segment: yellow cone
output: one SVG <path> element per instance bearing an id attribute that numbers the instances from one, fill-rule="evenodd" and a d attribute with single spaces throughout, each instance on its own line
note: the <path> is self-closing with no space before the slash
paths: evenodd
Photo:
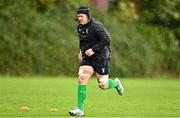
<path id="1" fill-rule="evenodd" d="M 22 106 L 21 105 L 20 110 L 24 111 L 28 111 L 30 108 L 27 106 Z"/>
<path id="2" fill-rule="evenodd" d="M 59 110 L 56 108 L 50 108 L 50 110 L 48 111 L 53 112 L 57 112 Z"/>

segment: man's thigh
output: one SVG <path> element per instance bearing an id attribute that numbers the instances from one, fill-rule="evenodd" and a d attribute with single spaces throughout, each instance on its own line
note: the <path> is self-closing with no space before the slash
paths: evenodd
<path id="1" fill-rule="evenodd" d="M 109 73 L 110 63 L 110 59 L 106 59 L 102 60 L 94 60 L 92 63 L 94 70 L 94 71 L 100 75 L 108 75 Z"/>
<path id="2" fill-rule="evenodd" d="M 94 71 L 93 67 L 88 65 L 82 65 L 84 66 L 80 66 L 79 69 L 79 74 L 78 72 L 79 78 L 79 83 L 83 85 L 87 84 L 87 83 L 89 79 L 92 75 Z"/>

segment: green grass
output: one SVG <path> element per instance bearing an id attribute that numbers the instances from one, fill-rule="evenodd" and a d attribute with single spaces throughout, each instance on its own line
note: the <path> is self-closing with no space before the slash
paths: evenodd
<path id="1" fill-rule="evenodd" d="M 126 78 L 122 80 L 125 88 L 125 93 L 122 97 L 118 95 L 115 89 L 107 90 L 102 90 L 98 88 L 97 83 L 95 79 L 91 79 L 88 84 L 88 96 L 86 101 L 85 110 L 86 117 L 180 117 L 180 85 L 179 80 L 167 79 L 140 79 Z M 76 78 L 58 77 L 31 77 L 26 78 L 16 77 L 4 77 L 0 76 L 0 116 L 3 117 L 69 117 L 67 112 L 70 108 L 74 108 L 76 105 L 76 96 L 77 80 Z M 31 108 L 27 111 L 23 111 L 19 110 L 20 107 L 25 105 Z M 49 108 L 55 107 L 60 110 L 57 112 L 49 112 Z"/>

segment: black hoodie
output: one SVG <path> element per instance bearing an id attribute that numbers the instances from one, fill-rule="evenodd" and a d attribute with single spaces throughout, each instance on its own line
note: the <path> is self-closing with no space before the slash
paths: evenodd
<path id="1" fill-rule="evenodd" d="M 106 29 L 101 22 L 98 21 L 93 18 L 91 18 L 89 22 L 87 24 L 83 25 L 79 24 L 77 27 L 77 31 L 79 36 L 79 43 L 80 49 L 82 53 L 82 57 L 85 58 L 102 59 L 109 59 L 110 57 L 110 42 L 111 38 L 109 34 Z M 90 57 L 88 57 L 85 53 L 86 50 L 90 49 L 91 47 L 94 52 L 96 53 Z"/>

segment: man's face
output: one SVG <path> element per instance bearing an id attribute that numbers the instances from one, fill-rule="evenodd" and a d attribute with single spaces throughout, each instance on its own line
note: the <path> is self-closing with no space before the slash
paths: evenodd
<path id="1" fill-rule="evenodd" d="M 88 22 L 88 18 L 87 15 L 83 14 L 78 14 L 77 17 L 79 23 L 83 25 L 87 23 Z"/>

